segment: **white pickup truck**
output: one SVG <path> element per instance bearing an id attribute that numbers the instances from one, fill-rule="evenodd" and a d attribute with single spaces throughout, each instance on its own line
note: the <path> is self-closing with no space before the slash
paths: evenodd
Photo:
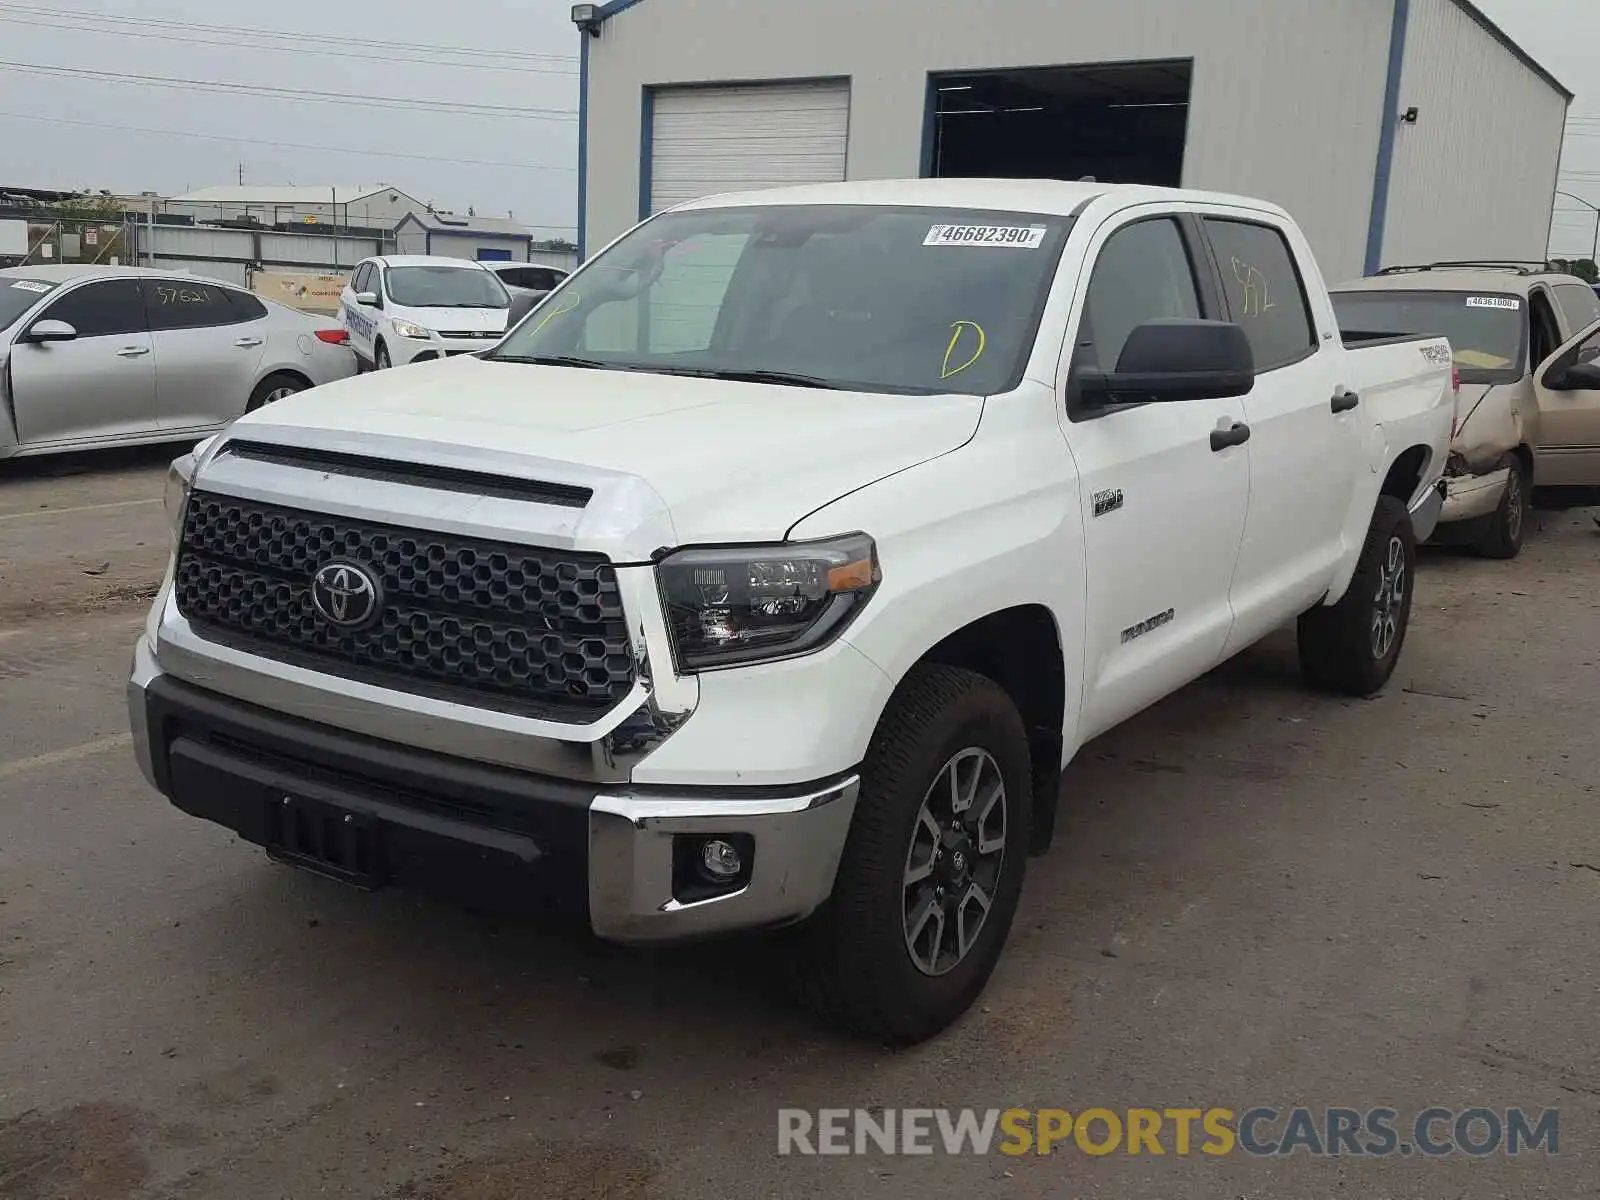
<path id="1" fill-rule="evenodd" d="M 574 914 L 604 938 L 638 943 L 792 925 L 804 989 L 830 1020 L 893 1043 L 927 1039 L 967 1010 L 995 967 L 1017 907 L 1028 857 L 1050 843 L 1063 769 L 1081 745 L 1293 620 L 1312 684 L 1367 695 L 1387 681 L 1406 638 L 1416 542 L 1436 521 L 1454 407 L 1449 343 L 1422 337 L 1347 349 L 1306 238 L 1280 208 L 1240 197 L 1087 183 L 934 180 L 846 184 L 704 199 L 651 218 L 585 264 L 491 351 L 326 386 L 250 414 L 176 464 L 168 488 L 176 552 L 135 653 L 128 698 L 140 765 L 152 784 L 186 812 L 221 823 L 284 861 L 366 886 L 397 882 L 491 904 Z"/>

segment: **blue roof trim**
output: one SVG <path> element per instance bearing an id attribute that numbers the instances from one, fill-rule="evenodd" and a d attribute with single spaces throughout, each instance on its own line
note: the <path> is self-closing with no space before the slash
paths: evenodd
<path id="1" fill-rule="evenodd" d="M 1398 108 L 1399 104 L 1411 0 L 1394 0 L 1386 84 L 1383 99 L 1382 119 L 1374 178 L 1364 270 L 1367 275 L 1376 274 L 1381 268 L 1390 186 L 1397 133 L 1400 121 Z"/>

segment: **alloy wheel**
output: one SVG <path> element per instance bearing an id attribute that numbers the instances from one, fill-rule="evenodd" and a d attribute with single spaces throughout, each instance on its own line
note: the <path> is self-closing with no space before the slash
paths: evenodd
<path id="1" fill-rule="evenodd" d="M 1525 506 L 1521 474 L 1513 467 L 1507 485 L 1506 502 L 1507 506 L 1506 521 L 1507 540 L 1514 546 L 1520 538 L 1525 517 Z"/>
<path id="2" fill-rule="evenodd" d="M 1007 797 L 1003 776 L 995 759 L 985 750 L 972 746 L 950 757 L 926 792 L 911 835 L 903 873 L 903 925 L 906 948 L 919 971 L 930 976 L 944 975 L 965 960 L 973 949 L 992 909 L 1004 862 L 1007 836 Z"/>
<path id="3" fill-rule="evenodd" d="M 1399 635 L 1399 626 L 1408 584 L 1405 546 L 1398 536 L 1390 538 L 1384 560 L 1379 569 L 1379 584 L 1375 600 L 1371 631 L 1371 647 L 1375 662 L 1383 660 L 1393 647 Z"/>

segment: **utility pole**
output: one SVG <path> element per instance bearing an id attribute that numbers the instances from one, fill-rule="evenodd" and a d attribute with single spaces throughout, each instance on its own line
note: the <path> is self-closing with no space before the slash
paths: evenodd
<path id="1" fill-rule="evenodd" d="M 244 165 L 241 161 L 238 165 L 238 184 L 242 187 L 244 183 Z"/>
<path id="2" fill-rule="evenodd" d="M 1596 213 L 1596 228 L 1593 248 L 1590 261 L 1600 268 L 1600 206 L 1568 192 L 1558 190 L 1555 194 L 1573 200 Z"/>

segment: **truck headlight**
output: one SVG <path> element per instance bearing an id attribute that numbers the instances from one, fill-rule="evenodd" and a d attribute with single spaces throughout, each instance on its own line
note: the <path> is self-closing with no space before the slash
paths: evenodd
<path id="1" fill-rule="evenodd" d="M 397 334 L 406 338 L 418 340 L 431 340 L 433 335 L 431 329 L 409 322 L 401 320 L 395 320 L 391 323 Z"/>
<path id="2" fill-rule="evenodd" d="M 668 555 L 657 564 L 658 579 L 678 669 L 686 671 L 796 657 L 819 649 L 839 634 L 863 607 L 882 579 L 874 543 L 868 535 L 857 533 L 815 542 L 686 549 Z"/>
<path id="3" fill-rule="evenodd" d="M 196 466 L 196 454 L 191 451 L 171 462 L 167 476 L 164 495 L 164 508 L 174 543 L 181 536 L 184 511 Z"/>

